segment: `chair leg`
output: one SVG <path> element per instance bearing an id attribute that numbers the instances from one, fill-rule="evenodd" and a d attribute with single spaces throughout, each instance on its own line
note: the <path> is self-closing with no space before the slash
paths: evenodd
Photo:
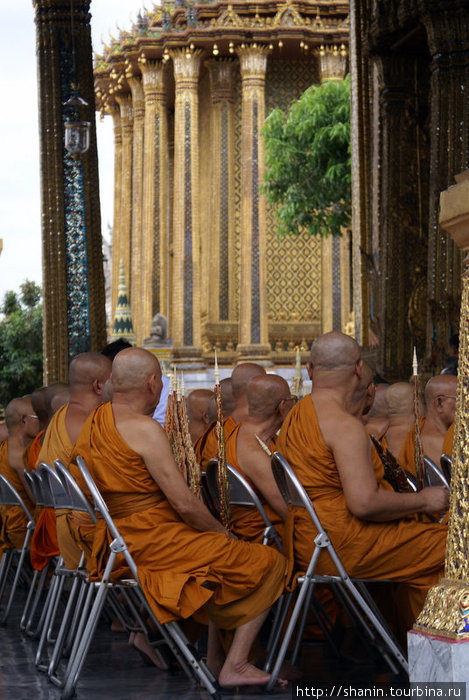
<path id="1" fill-rule="evenodd" d="M 267 672 L 271 670 L 284 627 L 287 616 L 292 603 L 293 596 L 293 592 L 289 592 L 280 597 L 271 633 L 269 637 L 268 646 L 269 653 L 266 661 L 264 665 L 263 670 Z"/>
<path id="2" fill-rule="evenodd" d="M 84 579 L 75 577 L 72 585 L 64 614 L 50 658 L 47 670 L 47 674 L 49 678 L 54 675 L 61 657 L 65 648 L 74 632 L 78 623 L 79 615 L 81 609 L 83 605 L 86 583 Z"/>
<path id="3" fill-rule="evenodd" d="M 291 617 L 286 630 L 275 664 L 272 670 L 270 679 L 264 690 L 268 691 L 272 690 L 276 682 L 287 651 L 297 621 L 305 600 L 308 594 L 308 590 L 311 584 L 311 582 L 306 576 L 300 587 L 299 593 L 292 612 Z"/>
<path id="4" fill-rule="evenodd" d="M 0 618 L 0 625 L 5 624 L 9 615 L 20 577 L 22 568 L 25 562 L 26 553 L 26 549 L 23 547 L 18 561 L 14 578 L 10 591 L 7 604 L 3 613 Z"/>

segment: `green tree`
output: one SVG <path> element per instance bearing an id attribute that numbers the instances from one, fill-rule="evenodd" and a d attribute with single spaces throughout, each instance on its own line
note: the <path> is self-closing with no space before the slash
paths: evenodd
<path id="1" fill-rule="evenodd" d="M 277 205 L 276 214 L 279 235 L 297 234 L 304 230 L 313 235 L 339 235 L 342 228 L 350 225 L 351 215 L 350 101 L 350 84 L 348 75 L 345 80 L 330 82 L 312 86 L 305 91 L 298 101 L 294 102 L 286 113 L 279 109 L 273 110 L 266 120 L 263 130 L 266 154 L 266 172 L 262 190 L 271 204 Z"/>
<path id="2" fill-rule="evenodd" d="M 26 280 L 21 286 L 20 300 L 15 292 L 6 292 L 0 309 L 6 315 L 0 322 L 0 405 L 5 406 L 13 398 L 29 393 L 42 385 L 42 306 L 39 302 L 41 293 L 40 288 L 32 282 Z M 16 301 L 16 305 L 12 304 L 13 296 Z"/>

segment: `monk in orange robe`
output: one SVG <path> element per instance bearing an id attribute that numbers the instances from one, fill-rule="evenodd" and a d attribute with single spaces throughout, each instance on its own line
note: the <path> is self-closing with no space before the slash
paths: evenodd
<path id="1" fill-rule="evenodd" d="M 175 462 L 164 430 L 151 417 L 158 400 L 162 385 L 158 361 L 150 352 L 136 348 L 130 348 L 116 355 L 112 368 L 113 400 L 97 408 L 84 425 L 76 444 L 73 454 L 83 456 L 138 567 L 140 582 L 154 613 L 161 622 L 188 617 L 205 609 L 209 616 L 208 664 L 223 686 L 266 684 L 270 676 L 248 662 L 250 648 L 271 605 L 282 593 L 286 570 L 286 560 L 275 549 L 232 539 L 196 496 L 190 492 Z M 104 521 L 98 521 L 93 549 L 94 574 L 103 570 L 110 540 Z M 215 627 L 235 630 L 232 643 L 225 660 L 217 643 L 218 634 Z M 122 560 L 114 574 L 118 576 L 126 570 Z"/>
<path id="2" fill-rule="evenodd" d="M 265 511 L 281 538 L 283 533 L 283 524 L 288 512 L 284 500 L 279 491 L 273 476 L 268 445 L 273 449 L 272 440 L 296 399 L 291 394 L 287 383 L 281 376 L 264 374 L 252 378 L 247 385 L 247 393 L 249 414 L 246 420 L 236 427 L 225 442 L 227 463 L 231 465 L 245 477 L 259 497 Z M 230 525 L 233 532 L 242 539 L 255 542 L 262 542 L 265 523 L 255 507 L 230 504 Z"/>
<path id="3" fill-rule="evenodd" d="M 25 450 L 37 434 L 38 428 L 38 420 L 36 415 L 34 414 L 30 396 L 14 399 L 6 406 L 5 419 L 8 430 L 8 438 L 0 443 L 0 471 L 16 489 L 32 516 L 34 511 L 34 499 L 23 473 L 28 466 L 25 460 Z M 0 506 L 0 550 L 22 547 L 26 531 L 27 520 L 23 510 L 20 506 Z"/>
<path id="4" fill-rule="evenodd" d="M 208 408 L 210 401 L 214 396 L 214 392 L 207 389 L 197 389 L 190 392 L 186 399 L 187 413 L 188 423 L 191 440 L 193 444 L 205 433 L 211 422 L 208 413 Z"/>
<path id="5" fill-rule="evenodd" d="M 256 363 L 247 362 L 237 365 L 233 371 L 229 387 L 234 405 L 232 410 L 224 420 L 225 441 L 227 440 L 237 425 L 248 417 L 247 385 L 252 377 L 266 374 L 265 369 Z M 214 421 L 194 445 L 194 450 L 198 463 L 203 471 L 209 459 L 217 457 L 217 449 L 218 445 L 216 433 L 216 403 L 213 402 L 214 413 L 212 417 Z M 223 395 L 227 390 L 224 385 L 228 388 L 227 380 L 222 380 L 220 384 L 223 413 L 227 412 L 227 402 Z"/>
<path id="6" fill-rule="evenodd" d="M 414 390 L 412 385 L 408 382 L 396 382 L 387 389 L 385 396 L 385 402 L 387 406 L 388 418 L 388 424 L 387 428 L 381 435 L 377 435 L 384 450 L 389 450 L 400 465 L 402 456 L 401 452 L 409 431 L 412 427 L 414 423 Z"/>
<path id="7" fill-rule="evenodd" d="M 314 503 L 317 513 L 349 575 L 360 578 L 390 579 L 402 584 L 400 610 L 405 626 L 410 627 L 422 608 L 427 590 L 442 577 L 447 527 L 439 524 L 426 525 L 406 518 L 417 512 L 440 513 L 448 508 L 448 491 L 442 487 L 426 488 L 417 493 L 398 493 L 387 489 L 377 479 L 372 465 L 370 441 L 360 420 L 350 413 L 351 399 L 360 382 L 362 371 L 359 345 L 351 338 L 336 331 L 322 336 L 312 344 L 313 387 L 311 395 L 306 397 L 295 406 L 284 421 L 278 441 L 278 449 L 288 460 Z M 293 516 L 295 520 L 294 537 L 295 556 L 300 569 L 305 570 L 311 558 L 315 529 L 304 509 L 297 509 Z M 318 572 L 328 574 L 336 573 L 328 557 L 325 553 L 319 559 Z"/>
<path id="8" fill-rule="evenodd" d="M 453 375 L 445 375 L 431 377 L 425 386 L 425 394 L 426 416 L 420 420 L 420 425 L 423 454 L 428 457 L 439 467 L 441 454 L 445 453 L 452 457 L 452 440 L 453 431 L 449 431 L 453 424 L 455 411 L 457 378 Z M 415 475 L 415 427 L 412 427 L 407 436 L 402 449 L 400 457 L 402 466 L 410 472 Z M 449 452 L 444 451 L 449 448 Z"/>
<path id="9" fill-rule="evenodd" d="M 98 353 L 82 353 L 71 361 L 69 371 L 69 402 L 60 407 L 50 420 L 36 464 L 43 462 L 53 465 L 55 459 L 60 459 L 64 464 L 68 465 L 75 440 L 89 413 L 100 403 L 103 388 L 110 374 L 111 362 L 108 358 Z M 51 557 L 62 554 L 66 567 L 74 568 L 78 565 L 84 546 L 90 553 L 94 530 L 94 525 L 86 514 L 44 508 L 38 520 L 31 544 L 31 561 L 34 568 L 41 570 L 46 566 Z M 55 395 L 61 395 L 62 391 L 56 392 L 49 392 L 51 404 Z"/>

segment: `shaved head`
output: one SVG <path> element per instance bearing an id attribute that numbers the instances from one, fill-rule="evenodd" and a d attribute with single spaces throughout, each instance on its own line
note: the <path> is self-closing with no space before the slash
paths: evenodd
<path id="1" fill-rule="evenodd" d="M 232 378 L 228 377 L 220 381 L 220 389 L 222 409 L 223 418 L 229 417 L 234 409 L 235 405 L 232 389 Z M 215 395 L 209 400 L 208 411 L 209 422 L 211 422 L 217 419 L 217 408 L 216 399 Z"/>
<path id="2" fill-rule="evenodd" d="M 425 401 L 428 406 L 434 398 L 440 396 L 449 396 L 455 398 L 456 394 L 457 381 L 457 377 L 453 375 L 443 375 L 437 375 L 429 379 L 425 387 Z"/>
<path id="3" fill-rule="evenodd" d="M 211 398 L 214 397 L 214 392 L 207 389 L 196 389 L 189 394 L 186 401 L 188 416 L 189 421 L 194 420 L 200 420 L 203 414 L 207 412 L 208 406 Z"/>
<path id="4" fill-rule="evenodd" d="M 362 373 L 360 379 L 360 383 L 358 387 L 355 391 L 352 397 L 352 406 L 351 411 L 358 416 L 368 413 L 373 403 L 375 393 L 373 381 L 374 373 L 373 369 L 368 363 L 364 362 L 362 368 Z"/>
<path id="5" fill-rule="evenodd" d="M 252 377 L 247 385 L 247 397 L 250 417 L 257 417 L 266 419 L 276 412 L 279 404 L 282 400 L 289 400 L 291 395 L 289 386 L 285 379 L 277 375 L 267 374 Z"/>
<path id="6" fill-rule="evenodd" d="M 69 401 L 70 397 L 70 386 L 65 383 L 56 383 L 48 386 L 46 389 L 46 393 L 49 416 L 49 420 L 55 412 L 63 405 Z"/>
<path id="7" fill-rule="evenodd" d="M 414 408 L 414 390 L 412 385 L 407 382 L 397 382 L 397 383 L 390 385 L 385 395 L 385 403 L 386 401 L 389 416 L 395 416 L 413 414 Z"/>
<path id="8" fill-rule="evenodd" d="M 377 384 L 375 387 L 375 397 L 373 403 L 369 412 L 369 417 L 376 416 L 388 416 L 388 406 L 386 397 L 389 386 L 388 384 Z"/>
<path id="9" fill-rule="evenodd" d="M 148 381 L 153 375 L 161 381 L 161 372 L 159 363 L 156 357 L 151 353 L 141 348 L 136 348 L 132 347 L 121 351 L 116 356 L 112 364 L 112 372 L 111 379 L 114 392 L 127 393 L 142 390 Z"/>
<path id="10" fill-rule="evenodd" d="M 9 432 L 27 415 L 33 413 L 33 409 L 30 395 L 13 399 L 7 404 L 5 411 L 5 422 Z"/>
<path id="11" fill-rule="evenodd" d="M 231 379 L 232 379 L 232 392 L 235 402 L 246 395 L 247 385 L 252 378 L 256 376 L 265 376 L 266 373 L 263 367 L 255 363 L 249 362 L 238 364 L 233 371 Z"/>
<path id="12" fill-rule="evenodd" d="M 214 395 L 213 391 L 206 389 L 197 389 L 190 393 L 186 400 L 189 428 L 190 435 L 193 443 L 205 432 L 210 422 L 208 411 L 209 404 Z"/>
<path id="13" fill-rule="evenodd" d="M 349 336 L 337 331 L 332 331 L 321 336 L 314 341 L 311 347 L 311 362 L 313 369 L 324 372 L 333 371 L 339 371 L 353 368 L 360 359 L 360 348 L 357 342 Z"/>
<path id="14" fill-rule="evenodd" d="M 97 380 L 103 384 L 109 377 L 111 369 L 111 361 L 105 356 L 99 353 L 90 352 L 80 354 L 73 358 L 70 364 L 69 371 L 69 382 L 72 393 L 93 384 Z"/>
<path id="15" fill-rule="evenodd" d="M 42 387 L 35 390 L 31 395 L 31 400 L 34 413 L 38 416 L 42 428 L 46 425 L 49 419 L 49 404 L 47 398 L 47 387 Z"/>

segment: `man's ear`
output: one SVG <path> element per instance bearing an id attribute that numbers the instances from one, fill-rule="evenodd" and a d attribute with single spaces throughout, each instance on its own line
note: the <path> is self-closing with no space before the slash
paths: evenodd
<path id="1" fill-rule="evenodd" d="M 149 376 L 147 385 L 152 393 L 155 393 L 156 389 L 156 376 L 157 375 L 153 374 Z"/>
<path id="2" fill-rule="evenodd" d="M 99 396 L 101 396 L 103 391 L 104 385 L 105 384 L 98 379 L 95 379 L 92 384 L 94 392 Z"/>
<path id="3" fill-rule="evenodd" d="M 361 359 L 359 359 L 356 364 L 355 367 L 355 372 L 360 379 L 362 377 L 363 365 L 363 360 Z"/>
<path id="4" fill-rule="evenodd" d="M 312 380 L 313 376 L 313 367 L 312 362 L 308 361 L 306 364 L 306 367 L 308 375 L 310 380 Z"/>

